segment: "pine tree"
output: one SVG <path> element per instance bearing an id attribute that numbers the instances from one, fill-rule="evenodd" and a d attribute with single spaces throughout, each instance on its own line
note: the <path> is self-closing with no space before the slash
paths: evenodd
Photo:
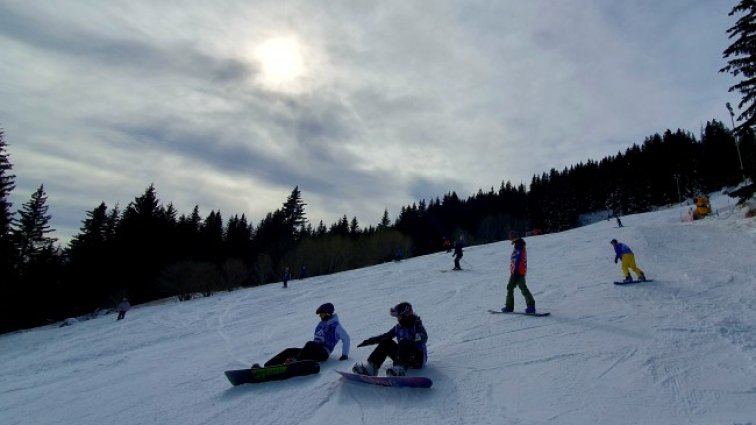
<path id="1" fill-rule="evenodd" d="M 307 220 L 304 207 L 308 204 L 303 202 L 300 190 L 299 190 L 297 185 L 291 193 L 283 205 L 284 222 L 291 230 L 291 234 L 294 239 L 298 240 L 304 231 Z"/>
<path id="2" fill-rule="evenodd" d="M 35 257 L 40 255 L 45 249 L 49 249 L 57 239 L 47 236 L 47 235 L 55 231 L 49 224 L 51 217 L 48 213 L 47 196 L 44 190 L 44 186 L 42 184 L 32 195 L 30 200 L 22 206 L 18 213 L 20 218 L 13 223 L 13 240 L 23 263 L 27 263 Z"/>
<path id="3" fill-rule="evenodd" d="M 738 106 L 741 112 L 737 120 L 743 122 L 735 129 L 739 134 L 744 127 L 753 128 L 756 124 L 756 44 L 753 39 L 756 35 L 756 0 L 741 0 L 731 11 L 728 15 L 743 14 L 737 21 L 735 25 L 727 30 L 730 39 L 734 39 L 733 43 L 723 51 L 723 58 L 728 59 L 728 65 L 722 68 L 720 72 L 729 73 L 736 77 L 742 74 L 743 80 L 729 89 L 730 93 L 736 91 L 742 94 L 742 98 Z"/>
<path id="4" fill-rule="evenodd" d="M 17 324 L 13 317 L 13 313 L 16 301 L 17 283 L 17 277 L 15 264 L 17 256 L 12 241 L 11 227 L 13 215 L 11 211 L 12 205 L 9 199 L 10 194 L 15 187 L 14 181 L 15 176 L 10 173 L 12 166 L 9 160 L 9 156 L 6 151 L 6 144 L 3 130 L 0 128 L 0 294 L 0 333 L 16 328 Z"/>
<path id="5" fill-rule="evenodd" d="M 10 194 L 15 187 L 15 175 L 9 174 L 12 169 L 12 165 L 9 160 L 9 156 L 6 150 L 6 144 L 3 131 L 0 127 L 0 240 L 6 240 L 10 233 L 12 217 L 11 209 L 12 205 L 9 199 Z"/>
<path id="6" fill-rule="evenodd" d="M 383 230 L 388 229 L 391 225 L 390 219 L 389 216 L 388 212 L 385 208 L 382 218 L 378 225 L 378 230 Z"/>

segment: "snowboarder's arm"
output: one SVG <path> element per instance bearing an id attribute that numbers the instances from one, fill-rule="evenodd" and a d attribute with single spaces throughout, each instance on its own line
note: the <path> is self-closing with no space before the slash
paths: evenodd
<path id="1" fill-rule="evenodd" d="M 346 360 L 348 356 L 350 349 L 350 338 L 348 334 L 340 323 L 335 329 L 337 336 L 341 339 L 342 343 L 342 355 L 340 359 Z"/>
<path id="2" fill-rule="evenodd" d="M 387 339 L 391 339 L 395 337 L 395 329 L 393 328 L 385 334 L 383 334 L 369 338 L 361 342 L 357 347 L 362 347 L 370 345 L 374 345 L 379 344 L 382 340 Z"/>
<path id="3" fill-rule="evenodd" d="M 426 344 L 428 339 L 428 335 L 426 330 L 423 325 L 421 321 L 416 324 L 416 328 L 415 341 L 417 343 Z"/>

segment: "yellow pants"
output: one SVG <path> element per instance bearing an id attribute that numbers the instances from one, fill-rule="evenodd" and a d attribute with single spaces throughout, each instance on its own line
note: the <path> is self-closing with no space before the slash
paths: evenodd
<path id="1" fill-rule="evenodd" d="M 623 274 L 626 277 L 630 277 L 629 270 L 630 269 L 635 272 L 638 277 L 644 275 L 643 271 L 637 267 L 634 256 L 635 255 L 630 253 L 628 254 L 624 254 L 621 259 L 622 263 L 621 265 Z"/>

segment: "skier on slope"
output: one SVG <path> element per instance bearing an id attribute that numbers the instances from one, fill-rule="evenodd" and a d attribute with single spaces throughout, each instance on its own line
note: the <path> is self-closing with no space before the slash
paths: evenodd
<path id="1" fill-rule="evenodd" d="M 355 364 L 351 370 L 355 373 L 363 375 L 375 376 L 377 372 L 387 357 L 393 359 L 393 366 L 385 371 L 388 376 L 404 376 L 408 368 L 421 369 L 427 361 L 427 342 L 428 336 L 420 317 L 414 314 L 411 303 L 402 302 L 390 309 L 390 314 L 398 320 L 397 324 L 386 333 L 366 339 L 360 343 L 358 347 L 378 344 L 365 362 Z M 395 337 L 398 342 L 393 342 Z"/>
<path id="2" fill-rule="evenodd" d="M 638 276 L 638 281 L 645 281 L 646 279 L 643 271 L 637 267 L 633 251 L 625 244 L 617 241 L 615 238 L 610 241 L 615 251 L 615 260 L 614 258 L 615 265 L 620 259 L 623 274 L 625 277 L 624 282 L 632 282 L 631 274 L 628 269 L 632 269 Z"/>
<path id="3" fill-rule="evenodd" d="M 290 363 L 295 361 L 310 360 L 321 362 L 327 360 L 340 339 L 342 343 L 342 354 L 339 361 L 347 360 L 350 348 L 350 337 L 339 321 L 338 316 L 332 303 L 325 303 L 318 307 L 316 312 L 320 317 L 320 321 L 316 327 L 313 340 L 308 342 L 301 348 L 287 348 L 263 364 L 266 367 Z M 262 367 L 256 363 L 251 368 L 257 368 Z"/>
<path id="4" fill-rule="evenodd" d="M 503 313 L 513 312 L 514 308 L 514 288 L 519 287 L 526 302 L 525 314 L 535 314 L 536 312 L 534 299 L 526 284 L 525 278 L 527 271 L 527 256 L 526 243 L 521 237 L 517 237 L 512 243 L 514 247 L 510 259 L 510 277 L 507 286 L 507 292 L 505 306 L 502 310 Z"/>

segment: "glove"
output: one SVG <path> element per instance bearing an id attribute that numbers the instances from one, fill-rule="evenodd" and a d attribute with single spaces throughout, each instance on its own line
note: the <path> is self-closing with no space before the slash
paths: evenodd
<path id="1" fill-rule="evenodd" d="M 341 361 L 348 360 L 348 356 L 346 354 L 342 355 L 339 359 L 339 361 Z"/>
<path id="2" fill-rule="evenodd" d="M 618 260 L 616 257 L 614 260 L 615 265 L 616 263 L 617 265 Z"/>
<path id="3" fill-rule="evenodd" d="M 513 272 L 512 275 L 512 277 L 516 279 L 520 277 L 519 273 L 515 272 Z"/>
<path id="4" fill-rule="evenodd" d="M 414 338 L 415 342 L 419 342 L 422 341 L 422 337 L 421 334 L 416 334 Z"/>

